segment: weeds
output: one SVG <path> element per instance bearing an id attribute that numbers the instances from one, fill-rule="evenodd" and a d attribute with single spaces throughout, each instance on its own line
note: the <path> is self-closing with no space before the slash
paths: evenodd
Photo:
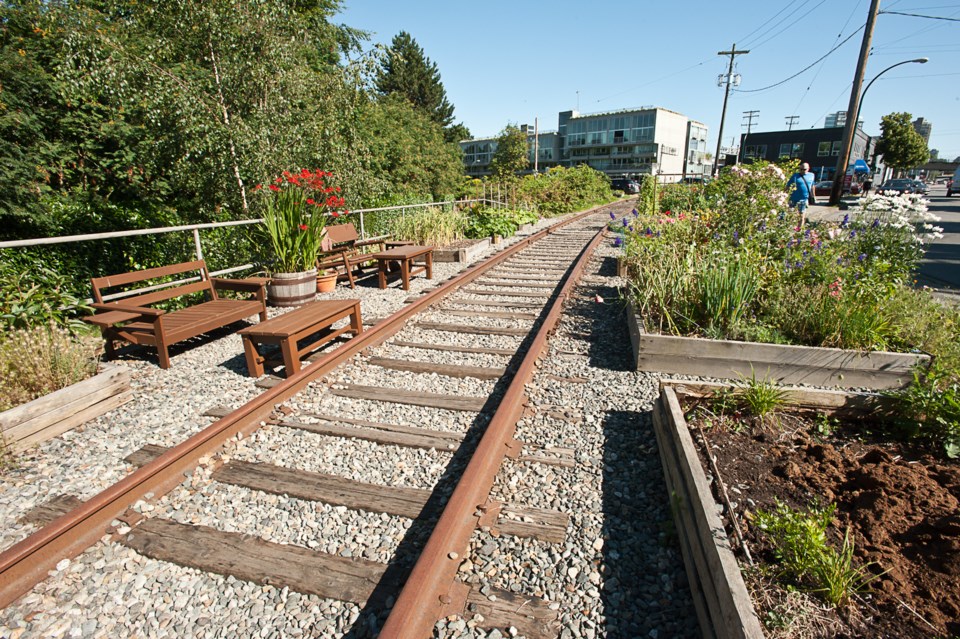
<path id="1" fill-rule="evenodd" d="M 52 325 L 12 330 L 0 339 L 0 385 L 5 389 L 0 399 L 0 410 L 6 410 L 82 380 L 92 375 L 96 368 L 95 352 L 99 346 L 99 340 L 72 336 L 66 329 Z"/>
<path id="2" fill-rule="evenodd" d="M 773 511 L 758 510 L 755 516 L 755 523 L 764 532 L 771 542 L 777 559 L 783 566 L 783 573 L 800 587 L 817 594 L 834 607 L 846 606 L 855 594 L 867 590 L 870 583 L 877 578 L 864 567 L 853 567 L 854 544 L 848 528 L 839 552 L 827 543 L 827 529 L 833 520 L 836 509 L 835 503 L 823 509 L 813 505 L 805 511 L 794 510 L 778 500 Z"/>
<path id="3" fill-rule="evenodd" d="M 739 397 L 742 406 L 748 413 L 758 418 L 762 421 L 785 403 L 787 394 L 773 382 L 766 378 L 762 379 L 757 379 L 755 371 L 751 370 L 751 378 L 741 380 Z"/>

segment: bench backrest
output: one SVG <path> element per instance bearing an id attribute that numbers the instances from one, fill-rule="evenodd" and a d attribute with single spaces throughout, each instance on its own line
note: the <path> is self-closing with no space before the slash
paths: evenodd
<path id="1" fill-rule="evenodd" d="M 334 247 L 343 244 L 354 244 L 359 238 L 357 231 L 353 223 L 348 223 L 325 226 L 327 236 Z"/>
<path id="2" fill-rule="evenodd" d="M 199 276 L 200 280 L 195 282 L 186 282 L 168 281 L 151 285 L 161 288 L 146 293 L 128 296 L 116 301 L 137 306 L 146 306 L 192 293 L 205 292 L 216 300 L 217 296 L 210 279 L 209 272 L 204 260 L 188 262 L 95 278 L 91 278 L 94 302 L 104 303 L 104 295 L 107 289 L 128 287 L 132 284 L 146 282 L 154 279 L 186 274 L 192 274 L 178 279 L 186 279 Z"/>

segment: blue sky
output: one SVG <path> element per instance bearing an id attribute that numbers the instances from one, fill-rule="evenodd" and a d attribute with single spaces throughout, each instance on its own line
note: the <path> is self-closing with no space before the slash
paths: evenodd
<path id="1" fill-rule="evenodd" d="M 388 44 L 399 31 L 408 31 L 438 68 L 457 121 L 465 123 L 475 137 L 495 135 L 509 123 L 532 124 L 537 117 L 541 131 L 557 129 L 557 112 L 570 109 L 591 113 L 644 106 L 661 106 L 708 124 L 711 149 L 715 149 L 723 102 L 723 89 L 717 86 L 717 76 L 725 71 L 729 58 L 716 54 L 735 46 L 751 53 L 736 57 L 736 69 L 742 79 L 739 90 L 731 93 L 723 136 L 724 146 L 746 129 L 744 111 L 758 110 L 754 131 L 786 130 L 786 116 L 800 116 L 794 128 L 820 127 L 829 113 L 847 110 L 852 83 L 870 0 L 743 0 L 736 2 L 610 0 L 580 1 L 487 0 L 481 3 L 452 0 L 345 0 L 343 11 L 333 20 L 371 33 L 369 44 Z M 902 110 L 933 123 L 930 146 L 949 159 L 960 156 L 960 0 L 882 0 L 863 86 L 884 69 L 898 62 L 928 56 L 928 64 L 905 64 L 883 74 L 867 91 L 861 115 L 867 133 L 878 135 L 881 115 Z M 900 12 L 947 18 L 952 20 L 907 16 Z"/>

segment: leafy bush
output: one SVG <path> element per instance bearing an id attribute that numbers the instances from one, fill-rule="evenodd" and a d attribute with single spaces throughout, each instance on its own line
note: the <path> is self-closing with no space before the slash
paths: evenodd
<path id="1" fill-rule="evenodd" d="M 913 383 L 903 389 L 887 393 L 887 397 L 891 397 L 898 403 L 898 409 L 893 416 L 893 422 L 907 438 L 915 439 L 941 447 L 947 456 L 954 459 L 960 458 L 960 383 L 957 379 L 957 370 L 944 370 L 936 360 L 925 375 L 921 375 L 919 371 L 915 372 Z"/>
<path id="2" fill-rule="evenodd" d="M 468 224 L 465 231 L 466 237 L 476 239 L 493 236 L 499 236 L 504 238 L 513 236 L 522 224 L 532 223 L 538 220 L 537 215 L 529 211 L 505 209 L 493 209 L 478 205 L 471 208 L 468 215 Z"/>
<path id="3" fill-rule="evenodd" d="M 52 324 L 13 329 L 5 333 L 0 340 L 0 381 L 5 391 L 0 398 L 0 410 L 6 410 L 70 385 L 91 376 L 96 370 L 96 352 L 100 344 L 99 338 L 78 337 L 61 327 Z"/>
<path id="4" fill-rule="evenodd" d="M 612 197 L 609 180 L 604 173 L 583 165 L 572 168 L 554 167 L 543 173 L 524 176 L 517 186 L 514 207 L 534 211 L 542 216 L 549 217 L 561 215 L 610 201 Z"/>
<path id="5" fill-rule="evenodd" d="M 0 325 L 7 331 L 54 324 L 74 331 L 84 326 L 78 316 L 91 312 L 90 307 L 86 306 L 71 292 L 68 280 L 64 275 L 22 254 L 18 255 L 6 249 L 0 258 Z"/>

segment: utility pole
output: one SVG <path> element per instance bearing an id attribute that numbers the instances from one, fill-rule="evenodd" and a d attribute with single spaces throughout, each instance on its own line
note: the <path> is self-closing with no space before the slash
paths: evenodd
<path id="1" fill-rule="evenodd" d="M 754 122 L 754 118 L 758 118 L 759 114 L 759 110 L 743 111 L 744 122 L 742 123 L 742 127 L 746 125 L 747 131 L 746 135 L 745 135 L 738 151 L 738 157 L 740 162 L 744 162 L 744 153 L 747 139 L 752 131 L 752 127 Z"/>
<path id="2" fill-rule="evenodd" d="M 535 116 L 534 146 L 534 173 L 537 174 L 538 172 L 539 140 L 538 125 L 538 118 Z"/>
<path id="3" fill-rule="evenodd" d="M 788 130 L 792 130 L 792 126 L 797 123 L 799 119 L 799 115 L 793 115 L 789 116 L 785 116 L 785 119 L 788 126 Z"/>
<path id="4" fill-rule="evenodd" d="M 860 93 L 872 39 L 875 22 L 879 11 L 880 0 L 871 0 L 871 3 L 862 41 L 860 52 L 852 86 L 847 114 L 857 114 Z M 846 118 L 842 144 L 835 174 L 833 180 L 833 185 L 829 201 L 829 205 L 838 205 L 843 188 L 847 169 L 849 164 L 852 145 L 857 126 L 857 116 Z"/>
<path id="5" fill-rule="evenodd" d="M 733 69 L 736 55 L 748 54 L 750 50 L 737 51 L 734 43 L 730 51 L 720 51 L 717 55 L 729 55 L 730 59 L 727 73 L 718 76 L 718 86 L 725 83 L 725 93 L 720 124 L 718 134 L 718 140 L 713 173 L 714 177 L 718 174 L 720 165 L 720 153 L 725 116 L 731 84 L 739 85 L 740 81 L 739 73 L 734 77 Z"/>

